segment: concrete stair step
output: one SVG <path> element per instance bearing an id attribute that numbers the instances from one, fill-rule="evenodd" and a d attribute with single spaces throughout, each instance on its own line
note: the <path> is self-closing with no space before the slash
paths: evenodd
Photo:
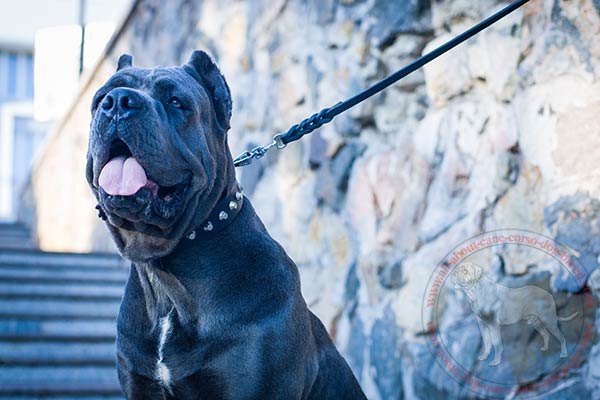
<path id="1" fill-rule="evenodd" d="M 7 237 L 0 237 L 0 248 L 6 249 L 23 250 L 31 250 L 37 248 L 33 241 L 29 238 Z"/>
<path id="2" fill-rule="evenodd" d="M 73 299 L 71 300 L 108 299 L 119 300 L 122 296 L 124 288 L 123 283 L 106 283 L 102 284 L 84 283 L 74 283 L 70 284 L 49 282 L 47 283 L 28 283 L 0 282 L 0 298 L 42 298 Z"/>
<path id="3" fill-rule="evenodd" d="M 65 268 L 58 267 L 54 268 L 30 267 L 26 268 L 18 267 L 0 267 L 0 282 L 52 282 L 56 283 L 60 282 L 69 283 L 87 283 L 91 282 L 98 283 L 119 283 L 124 285 L 129 272 L 124 269 L 104 270 Z"/>
<path id="4" fill-rule="evenodd" d="M 35 319 L 75 319 L 79 318 L 94 319 L 100 318 L 112 320 L 115 320 L 118 312 L 120 301 L 116 300 L 73 301 L 65 300 L 23 299 L 0 299 L 0 319 L 16 318 Z"/>
<path id="5" fill-rule="evenodd" d="M 18 237 L 24 237 L 29 238 L 31 235 L 31 230 L 26 226 L 20 223 L 0 223 L 0 238 L 5 236 Z"/>
<path id="6" fill-rule="evenodd" d="M 121 391 L 119 386 L 115 367 L 97 366 L 0 366 L 0 395 L 35 395 L 39 396 L 46 395 L 77 395 L 78 399 L 85 395 L 121 395 Z"/>
<path id="7" fill-rule="evenodd" d="M 116 354 L 115 344 L 113 341 L 107 342 L 96 342 L 92 343 L 84 342 L 22 342 L 0 341 L 0 364 L 7 364 L 12 366 L 25 365 L 35 366 L 38 365 L 80 365 L 91 364 L 96 365 L 115 366 Z"/>
<path id="8" fill-rule="evenodd" d="M 16 223 L 0 223 L 0 248 L 5 249 L 9 249 L 32 250 L 36 247 L 32 239 L 30 229 L 22 224 Z"/>
<path id="9" fill-rule="evenodd" d="M 4 239 L 5 238 L 13 238 L 30 239 L 31 237 L 30 231 L 25 229 L 14 229 L 8 228 L 8 229 L 0 227 L 0 240 Z"/>
<path id="10" fill-rule="evenodd" d="M 97 253 L 85 254 L 59 253 L 20 250 L 0 249 L 0 266 L 15 267 L 38 267 L 42 266 L 47 267 L 59 267 L 63 269 L 71 268 L 80 269 L 123 269 L 128 266 L 130 264 L 118 256 L 110 254 L 101 254 Z"/>
<path id="11" fill-rule="evenodd" d="M 62 340 L 85 341 L 114 341 L 116 333 L 116 326 L 114 321 L 110 320 L 87 319 L 69 320 L 44 320 L 22 319 L 0 319 L 0 340 L 29 340 L 33 339 L 40 340 Z"/>

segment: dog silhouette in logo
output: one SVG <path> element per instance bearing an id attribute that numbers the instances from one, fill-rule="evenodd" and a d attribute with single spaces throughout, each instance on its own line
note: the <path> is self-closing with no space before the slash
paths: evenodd
<path id="1" fill-rule="evenodd" d="M 494 351 L 494 358 L 488 365 L 495 366 L 500 363 L 503 349 L 500 326 L 514 324 L 524 319 L 538 331 L 543 339 L 542 351 L 547 351 L 551 333 L 561 344 L 560 358 L 564 358 L 568 356 L 566 340 L 557 323 L 559 321 L 568 321 L 576 317 L 578 312 L 568 317 L 558 317 L 553 296 L 548 292 L 536 286 L 526 286 L 519 288 L 510 288 L 499 284 L 485 275 L 481 267 L 471 262 L 463 262 L 455 268 L 451 275 L 451 281 L 467 295 L 471 308 L 477 320 L 485 348 L 477 359 L 485 360 L 489 357 L 492 347 Z"/>

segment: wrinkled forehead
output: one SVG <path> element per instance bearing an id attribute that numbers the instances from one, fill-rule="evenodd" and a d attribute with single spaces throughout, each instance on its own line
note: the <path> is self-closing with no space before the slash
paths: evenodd
<path id="1" fill-rule="evenodd" d="M 126 87 L 146 91 L 150 93 L 159 92 L 172 92 L 176 91 L 188 94 L 194 96 L 200 96 L 204 97 L 205 93 L 201 85 L 189 74 L 182 67 L 159 67 L 151 69 L 146 69 L 133 67 L 129 67 L 116 72 L 99 90 L 99 92 L 105 90 L 120 87 Z"/>

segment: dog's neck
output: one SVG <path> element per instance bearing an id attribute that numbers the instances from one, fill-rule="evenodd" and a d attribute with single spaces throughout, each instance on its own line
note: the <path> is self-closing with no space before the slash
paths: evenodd
<path id="1" fill-rule="evenodd" d="M 186 235 L 187 240 L 201 240 L 217 234 L 234 222 L 237 216 L 243 207 L 244 199 L 241 186 L 235 181 L 223 194 L 213 209 L 205 220 L 200 225 L 189 231 Z"/>
<path id="2" fill-rule="evenodd" d="M 238 259 L 235 254 L 244 254 L 240 249 L 252 245 L 252 241 L 268 234 L 248 199 L 244 199 L 244 204 L 228 225 L 210 234 L 198 234 L 191 240 L 185 236 L 168 256 L 143 264 L 136 263 L 135 267 L 143 290 L 148 316 L 154 325 L 170 311 L 175 310 L 181 323 L 193 323 L 198 317 L 197 298 L 206 290 L 211 290 L 216 281 L 220 282 L 238 279 L 239 271 L 244 269 L 244 260 Z"/>
<path id="3" fill-rule="evenodd" d="M 132 267 L 135 268 L 143 291 L 147 314 L 154 327 L 157 324 L 160 318 L 172 310 L 175 310 L 181 321 L 188 323 L 193 322 L 197 317 L 197 311 L 192 297 L 180 281 L 169 271 L 165 268 L 161 259 L 158 259 L 146 264 L 136 264 Z"/>

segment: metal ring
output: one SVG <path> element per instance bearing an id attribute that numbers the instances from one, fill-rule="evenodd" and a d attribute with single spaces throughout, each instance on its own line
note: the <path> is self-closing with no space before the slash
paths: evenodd
<path id="1" fill-rule="evenodd" d="M 286 147 L 287 145 L 287 144 L 283 142 L 283 134 L 280 133 L 280 134 L 275 135 L 273 138 L 273 142 L 278 149 L 282 149 Z"/>

